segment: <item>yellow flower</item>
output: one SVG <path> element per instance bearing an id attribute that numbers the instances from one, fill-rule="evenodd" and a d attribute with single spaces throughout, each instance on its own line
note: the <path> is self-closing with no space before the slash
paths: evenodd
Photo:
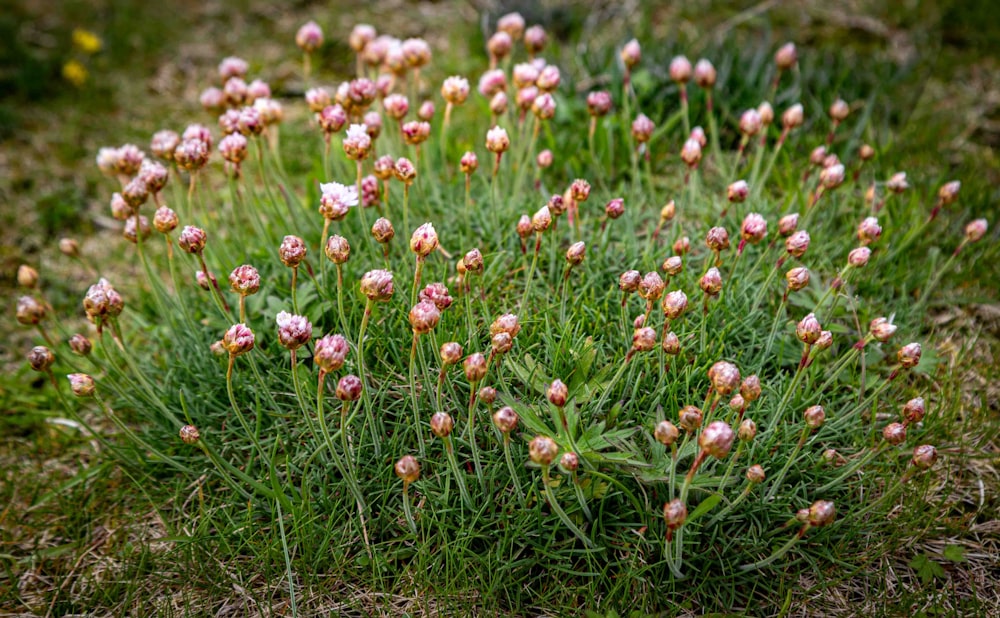
<path id="1" fill-rule="evenodd" d="M 94 33 L 84 29 L 78 28 L 73 31 L 72 36 L 73 44 L 79 49 L 86 54 L 94 54 L 101 50 L 103 43 L 100 37 Z"/>
<path id="2" fill-rule="evenodd" d="M 62 67 L 62 77 L 77 87 L 81 87 L 87 79 L 88 75 L 87 69 L 79 62 L 75 60 L 70 60 Z"/>

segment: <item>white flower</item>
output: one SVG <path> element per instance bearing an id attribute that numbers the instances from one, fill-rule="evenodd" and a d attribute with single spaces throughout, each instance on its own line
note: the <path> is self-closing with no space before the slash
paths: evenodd
<path id="1" fill-rule="evenodd" d="M 359 141 L 370 140 L 367 132 L 367 128 L 365 124 L 351 124 L 347 131 L 347 140 Z"/>
<path id="2" fill-rule="evenodd" d="M 293 316 L 289 313 L 285 311 L 282 311 L 277 314 L 276 319 L 277 326 L 280 328 L 283 328 L 290 323 Z"/>
<path id="3" fill-rule="evenodd" d="M 330 183 L 321 183 L 320 187 L 322 193 L 321 202 L 332 207 L 347 207 L 356 206 L 359 202 L 356 186 L 349 186 L 334 182 Z"/>

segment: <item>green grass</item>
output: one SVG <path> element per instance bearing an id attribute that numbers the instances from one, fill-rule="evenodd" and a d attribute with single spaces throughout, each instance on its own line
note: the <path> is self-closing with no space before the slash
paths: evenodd
<path id="1" fill-rule="evenodd" d="M 989 264 L 996 256 L 995 233 L 962 251 L 951 274 L 923 300 L 929 281 L 960 240 L 965 221 L 987 211 L 991 191 L 980 179 L 964 177 L 961 199 L 898 255 L 892 253 L 900 238 L 924 220 L 939 182 L 954 177 L 929 163 L 927 174 L 907 165 L 913 189 L 891 199 L 879 217 L 885 231 L 868 266 L 853 274 L 833 310 L 820 313 L 836 344 L 820 354 L 791 389 L 801 350 L 792 326 L 819 301 L 855 243 L 854 229 L 866 212 L 862 193 L 872 179 L 884 180 L 909 153 L 896 153 L 899 104 L 881 94 L 906 81 L 907 73 L 884 63 L 862 72 L 833 52 L 803 51 L 801 75 L 783 83 L 776 110 L 797 99 L 805 104 L 808 124 L 791 135 L 763 194 L 721 216 L 727 183 L 746 174 L 720 175 L 707 147 L 697 194 L 683 187 L 677 92 L 662 71 L 675 49 L 644 44 L 645 57 L 635 80 L 641 109 L 662 127 L 652 143 L 651 177 L 633 174 L 621 117 L 608 117 L 598 135 L 599 163 L 586 151 L 586 110 L 572 83 L 596 74 L 620 100 L 612 47 L 563 73 L 556 117 L 538 143 L 554 151 L 557 164 L 542 174 L 542 191 L 560 191 L 575 177 L 590 179 L 594 191 L 581 208 L 587 258 L 567 279 L 568 300 L 561 308 L 565 248 L 578 237 L 563 218 L 546 234 L 513 351 L 493 364 L 487 380 L 523 418 L 511 447 L 517 474 L 512 480 L 484 406 L 477 406 L 483 484 L 471 473 L 469 444 L 462 437 L 470 387 L 458 367 L 449 369 L 443 407 L 456 418 L 456 453 L 473 497 L 472 508 L 463 507 L 441 443 L 427 432 L 438 366 L 435 342 L 460 341 L 467 353 L 489 350 L 488 324 L 500 313 L 519 310 L 531 252 L 522 256 L 513 222 L 543 205 L 548 196 L 514 184 L 527 136 L 508 123 L 513 145 L 503 159 L 495 206 L 490 201 L 486 102 L 475 93 L 454 113 L 445 162 L 439 161 L 438 115 L 410 197 L 410 225 L 434 221 L 444 247 L 456 257 L 477 245 L 485 255 L 486 273 L 472 279 L 471 315 L 453 278 L 454 262 L 434 253 L 425 264 L 423 282 L 446 281 L 456 300 L 432 335 L 421 336 L 416 395 L 427 447 L 421 479 L 411 486 L 417 532 L 408 529 L 392 462 L 419 449 L 408 382 L 411 332 L 406 319 L 414 261 L 400 217 L 402 187 L 394 182 L 389 216 L 397 227 L 390 260 L 397 287 L 391 303 L 375 305 L 364 351 L 375 431 L 360 410 L 349 427 L 373 554 L 362 543 L 354 501 L 312 424 L 316 374 L 306 347 L 299 354 L 300 399 L 292 385 L 287 352 L 276 344 L 274 315 L 290 308 L 289 271 L 276 258 L 280 238 L 292 232 L 306 238 L 316 280 L 300 271 L 297 301 L 318 335 L 341 331 L 354 346 L 340 375 L 359 372 L 357 340 L 364 304 L 356 282 L 382 261 L 355 211 L 330 229 L 351 240 L 352 258 L 344 265 L 346 329 L 339 324 L 332 264 L 322 265 L 316 181 L 354 182 L 353 166 L 334 148 L 331 174 L 321 173 L 322 140 L 300 101 L 288 98 L 280 137 L 286 177 L 265 154 L 266 171 L 245 162 L 244 200 L 234 204 L 216 160 L 200 181 L 195 205 L 188 206 L 176 176 L 166 190 L 168 203 L 210 234 L 205 258 L 222 285 L 231 268 L 247 262 L 261 270 L 263 287 L 246 301 L 257 349 L 235 361 L 234 397 L 251 424 L 259 450 L 232 412 L 226 392 L 226 361 L 208 350 L 232 322 L 194 282 L 195 260 L 175 251 L 180 289 L 172 289 L 160 235 L 143 244 L 156 283 L 145 281 L 131 245 L 120 252 L 133 265 L 134 279 L 111 275 L 127 301 L 122 328 L 139 376 L 107 336 L 97 344 L 93 363 L 57 349 L 59 376 L 76 367 L 97 376 L 100 391 L 148 444 L 165 454 L 175 467 L 116 433 L 89 466 L 67 471 L 68 488 L 39 487 L 26 498 L 18 485 L 5 484 L 4 497 L 33 505 L 25 519 L 61 539 L 38 549 L 21 546 L 3 558 L 9 583 L 31 568 L 58 574 L 59 582 L 33 597 L 30 586 L 11 587 L 0 602 L 24 610 L 63 613 L 147 605 L 160 615 L 216 612 L 222 602 L 291 613 L 290 570 L 296 609 L 326 607 L 358 612 L 569 612 L 582 605 L 600 612 L 750 611 L 760 603 L 777 608 L 884 566 L 912 541 L 965 534 L 970 518 L 989 516 L 937 485 L 951 474 L 969 474 L 996 432 L 967 401 L 954 360 L 977 350 L 977 332 L 950 347 L 936 346 L 945 336 L 928 329 L 928 309 L 988 298 Z M 809 188 L 800 183 L 808 153 L 829 131 L 823 111 L 836 95 L 857 104 L 834 145 L 851 174 L 861 140 L 877 144 L 877 162 L 824 198 L 808 217 L 812 242 L 801 262 L 812 271 L 812 283 L 781 307 L 781 279 L 773 281 L 758 309 L 753 303 L 781 250 L 749 245 L 732 278 L 734 250 L 724 252 L 723 293 L 703 318 L 697 280 L 713 259 L 702 243 L 708 226 L 726 226 L 735 248 L 743 213 L 764 213 L 774 239 L 778 214 L 803 210 Z M 721 487 L 728 460 L 702 464 L 688 499 L 689 514 L 719 497 L 716 507 L 684 525 L 684 579 L 673 576 L 664 556 L 663 504 L 674 495 L 696 452 L 687 439 L 672 483 L 664 450 L 650 435 L 655 423 L 705 399 L 708 366 L 722 358 L 761 376 L 765 395 L 747 411 L 761 430 Z M 683 353 L 663 372 L 659 351 L 638 354 L 614 382 L 632 339 L 620 316 L 619 274 L 627 269 L 656 270 L 679 235 L 690 236 L 693 250 L 669 288 L 687 292 L 691 308 L 674 325 Z M 767 95 L 770 49 L 729 46 L 704 51 L 721 69 L 716 101 L 729 166 L 739 112 Z M 528 439 L 549 434 L 584 460 L 579 475 L 588 518 L 567 476 L 554 471 L 553 495 L 595 547 L 582 543 L 545 504 L 538 467 L 526 466 Z M 880 431 L 907 398 L 927 396 L 931 413 L 902 446 L 877 457 L 857 475 L 817 492 L 844 471 L 817 463 L 825 447 L 855 459 L 881 441 Z M 78 440 L 45 429 L 52 394 L 43 383 L 4 390 L 5 402 L 36 442 L 14 450 L 19 462 L 38 461 Z M 745 465 L 761 462 L 771 480 L 792 454 L 805 406 L 824 404 L 829 421 L 793 460 L 773 502 L 763 499 L 768 481 L 719 522 L 711 518 L 742 491 Z M 838 522 L 809 532 L 788 554 L 760 572 L 741 573 L 740 566 L 766 557 L 799 529 L 783 526 L 797 510 L 822 497 L 838 504 Z M 820 392 L 834 364 L 880 315 L 892 315 L 900 329 L 890 344 L 867 346 L 864 361 Z M 924 343 L 924 360 L 862 409 L 854 409 L 891 372 L 896 347 L 912 339 Z M 176 430 L 188 420 L 198 426 L 205 444 L 260 485 L 227 480 L 198 449 L 180 443 Z M 913 445 L 936 443 L 944 461 L 878 503 L 905 471 Z M 558 377 L 570 385 L 571 440 L 544 399 L 544 385 Z M 110 570 L 85 558 L 74 539 L 100 539 L 96 525 L 123 522 L 99 548 L 118 563 Z M 473 179 L 474 208 L 467 217 L 457 159 L 466 148 L 478 151 L 481 167 Z M 679 214 L 651 251 L 648 236 L 666 200 L 677 199 Z M 601 230 L 601 205 L 624 196 L 627 214 Z M 378 152 L 415 157 L 386 130 L 376 143 Z M 109 434 L 117 431 L 93 404 L 70 402 Z M 327 420 L 336 432 L 339 406 L 331 391 L 325 395 Z M 700 92 L 692 86 L 693 124 L 705 122 Z M 628 322 L 645 308 L 634 294 L 628 300 Z M 473 82 L 484 62 L 480 60 L 460 63 Z M 427 89 L 436 99 L 440 73 L 431 67 Z M 976 611 L 975 602 L 955 593 L 954 606 Z M 97 190 L 103 204 L 115 186 L 104 180 Z M 934 582 L 906 589 L 915 602 Z M 149 519 L 159 542 L 136 530 Z M 724 399 L 708 422 L 730 415 Z M 782 424 L 774 418 L 786 392 L 789 396 Z M 650 323 L 659 330 L 663 316 L 654 308 Z M 249 220 L 260 212 L 263 237 Z M 264 495 L 284 494 L 284 506 Z M 522 505 L 513 484 L 528 495 Z"/>

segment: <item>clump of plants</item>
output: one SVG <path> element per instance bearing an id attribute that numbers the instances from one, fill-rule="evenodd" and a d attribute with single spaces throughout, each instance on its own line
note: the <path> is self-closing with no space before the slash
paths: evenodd
<path id="1" fill-rule="evenodd" d="M 80 293 L 91 330 L 72 334 L 49 308 L 32 268 L 22 267 L 17 319 L 43 338 L 28 356 L 101 455 L 161 477 L 184 476 L 279 542 L 293 608 L 300 571 L 336 570 L 379 582 L 393 563 L 425 585 L 440 571 L 468 573 L 490 594 L 519 606 L 526 589 L 568 573 L 581 587 L 624 600 L 648 582 L 776 568 L 799 556 L 836 562 L 837 547 L 886 511 L 939 457 L 924 437 L 925 399 L 901 397 L 922 365 L 922 342 L 894 325 L 892 303 L 870 292 L 888 265 L 902 263 L 961 197 L 958 180 L 934 189 L 934 199 L 915 198 L 904 171 L 882 177 L 872 145 L 849 150 L 842 128 L 857 106 L 837 98 L 823 116 L 807 117 L 794 44 L 779 48 L 760 105 L 731 115 L 719 112 L 727 94 L 710 59 L 672 58 L 667 71 L 677 98 L 667 115 L 644 109 L 631 77 L 644 60 L 637 40 L 623 44 L 606 89 L 580 95 L 545 58 L 547 32 L 510 13 L 487 42 L 489 67 L 478 76 L 436 75 L 428 42 L 380 35 L 370 25 L 355 26 L 347 40 L 356 57 L 355 77 L 327 86 L 313 56 L 325 37 L 315 23 L 305 24 L 294 39 L 303 54 L 303 99 L 280 98 L 238 57 L 221 61 L 216 84 L 201 93 L 202 116 L 185 128 L 157 128 L 147 149 L 129 144 L 97 152 L 111 206 L 144 278 L 123 281 L 120 265 L 95 263 L 70 239 L 58 248 L 94 271 L 95 283 Z M 987 230 L 985 219 L 967 223 L 964 238 L 939 237 L 952 253 L 921 289 L 891 300 L 923 306 L 939 281 Z M 118 427 L 112 434 L 91 427 L 98 417 Z M 219 517 L 203 504 L 194 519 Z"/>

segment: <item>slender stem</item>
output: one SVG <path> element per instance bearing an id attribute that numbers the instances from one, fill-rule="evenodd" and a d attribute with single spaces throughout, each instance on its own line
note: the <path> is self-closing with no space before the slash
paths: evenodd
<path id="1" fill-rule="evenodd" d="M 347 323 L 343 303 L 343 279 L 342 264 L 338 263 L 335 265 L 337 274 L 337 302 L 338 312 L 341 328 L 345 332 L 347 332 Z"/>
<path id="2" fill-rule="evenodd" d="M 768 491 L 765 497 L 769 500 L 774 497 L 780 485 L 805 443 L 808 437 L 810 428 L 806 425 L 803 429 L 799 440 L 796 446 L 786 460 L 785 464 L 776 476 L 772 480 Z"/>
<path id="3" fill-rule="evenodd" d="M 540 252 L 541 238 L 542 237 L 541 232 L 536 232 L 536 239 L 534 255 L 529 269 L 525 284 L 525 287 L 518 313 L 523 314 L 525 305 L 528 298 L 533 277 L 537 265 L 538 257 Z"/>
<path id="4" fill-rule="evenodd" d="M 525 505 L 525 498 L 520 483 L 515 466 L 514 466 L 510 451 L 510 438 L 508 433 L 505 433 L 503 437 L 503 442 L 504 454 L 508 470 L 511 476 L 511 481 L 515 489 L 518 499 L 518 500 L 522 507 Z"/>
<path id="5" fill-rule="evenodd" d="M 369 424 L 373 439 L 374 448 L 376 457 L 380 457 L 381 445 L 381 441 L 376 426 L 372 410 L 372 406 L 370 392 L 366 379 L 364 355 L 364 337 L 371 314 L 374 300 L 367 300 L 359 332 L 357 343 L 359 362 L 359 377 L 362 384 L 363 407 L 366 417 L 366 422 Z"/>
<path id="6" fill-rule="evenodd" d="M 403 502 L 404 514 L 407 522 L 412 533 L 415 535 L 417 534 L 417 528 L 412 514 L 411 507 L 410 498 L 408 490 L 409 483 L 404 480 L 403 487 Z"/>
<path id="7" fill-rule="evenodd" d="M 292 267 L 291 292 L 292 303 L 293 307 L 293 311 L 297 314 L 299 314 L 296 289 L 297 279 L 298 265 Z"/>
<path id="8" fill-rule="evenodd" d="M 421 425 L 420 411 L 415 377 L 417 369 L 417 361 L 416 357 L 419 334 L 415 332 L 413 333 L 409 365 L 409 385 L 411 401 L 413 413 L 414 428 L 418 437 L 420 457 L 422 458 L 426 457 L 426 448 Z"/>
<path id="9" fill-rule="evenodd" d="M 543 492 L 550 506 L 565 526 L 579 539 L 589 548 L 595 547 L 594 543 L 575 525 L 559 504 L 551 490 L 550 484 L 549 465 L 542 465 Z"/>
<path id="10" fill-rule="evenodd" d="M 424 260 L 423 256 L 416 254 L 415 274 L 411 294 L 411 305 L 415 305 L 417 301 L 418 289 L 420 284 Z"/>
<path id="11" fill-rule="evenodd" d="M 456 458 L 450 436 L 444 437 L 446 454 L 450 467 L 458 485 L 463 504 L 471 511 L 473 510 L 473 503 L 459 465 Z"/>
<path id="12" fill-rule="evenodd" d="M 769 557 L 753 563 L 739 566 L 741 571 L 747 571 L 756 570 L 768 566 L 780 558 L 790 550 L 804 535 L 805 531 L 810 527 L 807 522 L 801 531 L 793 536 L 783 545 L 772 553 Z"/>
<path id="13" fill-rule="evenodd" d="M 468 409 L 468 423 L 466 428 L 468 432 L 468 438 L 477 480 L 481 487 L 485 487 L 483 474 L 479 457 L 477 440 L 475 430 L 476 411 L 475 407 L 476 399 L 476 383 L 470 383 L 470 395 Z M 491 353 L 490 358 L 493 358 Z"/>

